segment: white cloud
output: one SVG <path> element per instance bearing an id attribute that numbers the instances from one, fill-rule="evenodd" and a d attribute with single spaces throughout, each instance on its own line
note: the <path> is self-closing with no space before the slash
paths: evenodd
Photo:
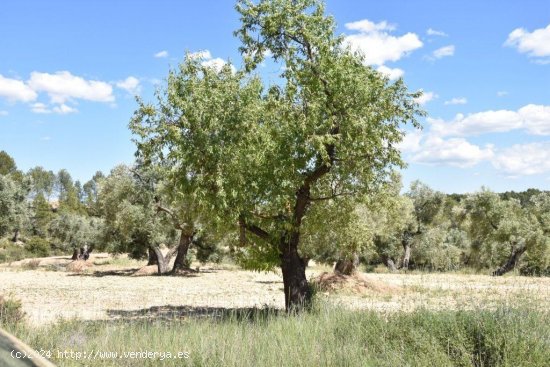
<path id="1" fill-rule="evenodd" d="M 433 92 L 423 92 L 423 94 L 419 97 L 414 100 L 421 105 L 425 105 L 428 102 L 436 98 L 438 98 L 438 95 Z"/>
<path id="2" fill-rule="evenodd" d="M 78 112 L 78 110 L 69 106 L 66 105 L 66 104 L 62 104 L 58 106 L 56 106 L 52 109 L 53 111 L 54 112 L 60 114 L 65 114 L 74 113 Z"/>
<path id="3" fill-rule="evenodd" d="M 462 105 L 467 103 L 467 99 L 464 97 L 456 97 L 444 102 L 445 105 Z"/>
<path id="4" fill-rule="evenodd" d="M 391 80 L 395 80 L 403 76 L 405 72 L 401 69 L 397 68 L 390 68 L 384 65 L 382 65 L 377 68 L 377 71 L 385 75 Z"/>
<path id="5" fill-rule="evenodd" d="M 407 132 L 406 133 L 403 139 L 399 144 L 399 150 L 403 152 L 418 152 L 422 146 L 420 144 L 423 137 L 422 131 L 417 130 Z"/>
<path id="6" fill-rule="evenodd" d="M 204 50 L 200 51 L 191 53 L 188 54 L 188 57 L 192 59 L 210 59 L 212 58 L 211 54 L 209 50 Z"/>
<path id="7" fill-rule="evenodd" d="M 105 82 L 94 80 L 86 80 L 80 77 L 72 75 L 69 71 L 61 71 L 54 74 L 36 72 L 32 72 L 28 84 L 34 91 L 42 91 L 48 93 L 52 102 L 62 104 L 71 99 L 80 99 L 101 102 L 113 102 L 115 99 L 112 93 L 112 86 Z"/>
<path id="8" fill-rule="evenodd" d="M 510 33 L 505 43 L 506 46 L 515 47 L 521 53 L 526 53 L 529 57 L 542 58 L 550 57 L 550 24 L 545 28 L 536 29 L 532 33 L 522 28 L 517 28 Z M 550 60 L 538 59 L 543 63 L 550 62 Z"/>
<path id="9" fill-rule="evenodd" d="M 0 97 L 5 97 L 8 101 L 13 102 L 21 101 L 22 102 L 29 102 L 33 101 L 37 98 L 37 94 L 35 91 L 22 81 L 15 79 L 6 78 L 0 74 Z"/>
<path id="10" fill-rule="evenodd" d="M 494 154 L 492 145 L 487 145 L 483 148 L 473 144 L 462 138 L 443 139 L 435 136 L 428 136 L 421 144 L 419 143 L 415 153 L 410 158 L 412 162 L 439 165 L 448 165 L 463 168 L 470 167 L 475 165 L 482 161 L 487 160 L 492 158 Z"/>
<path id="11" fill-rule="evenodd" d="M 447 34 L 445 32 L 432 29 L 433 28 L 429 28 L 426 32 L 428 35 L 433 36 L 447 36 Z"/>
<path id="12" fill-rule="evenodd" d="M 518 110 L 518 114 L 522 117 L 525 127 L 529 133 L 536 135 L 550 135 L 550 106 L 547 106 L 530 104 L 523 107 Z"/>
<path id="13" fill-rule="evenodd" d="M 390 24 L 386 21 L 384 21 L 377 23 L 368 20 L 367 18 L 363 20 L 347 23 L 345 25 L 347 29 L 352 30 L 358 31 L 364 33 L 376 32 L 381 31 L 392 31 L 396 29 L 396 27 L 394 24 Z"/>
<path id="14" fill-rule="evenodd" d="M 502 97 L 508 95 L 508 92 L 506 91 L 497 91 L 497 95 L 498 97 Z"/>
<path id="15" fill-rule="evenodd" d="M 220 58 L 213 58 L 209 50 L 203 50 L 196 52 L 188 54 L 188 57 L 192 59 L 202 60 L 201 65 L 206 67 L 215 69 L 219 73 L 227 62 Z M 234 73 L 237 71 L 233 65 L 230 65 L 232 72 Z"/>
<path id="16" fill-rule="evenodd" d="M 449 56 L 453 56 L 455 51 L 455 46 L 453 45 L 448 45 L 435 50 L 432 54 L 433 58 L 438 59 Z"/>
<path id="17" fill-rule="evenodd" d="M 8 115 L 8 111 L 2 110 L 0 110 L 0 116 L 6 116 Z"/>
<path id="18" fill-rule="evenodd" d="M 32 103 L 31 110 L 33 113 L 44 114 L 56 113 L 59 114 L 65 114 L 74 113 L 78 112 L 78 110 L 65 104 L 61 104 L 53 107 L 53 108 L 48 107 L 47 105 L 43 103 L 38 102 L 33 104 Z"/>
<path id="19" fill-rule="evenodd" d="M 458 113 L 452 121 L 446 121 L 439 119 L 428 118 L 427 120 L 431 125 L 431 132 L 436 135 L 441 136 L 466 136 L 479 135 L 487 133 L 509 132 L 513 130 L 522 129 L 533 135 L 550 135 L 550 106 L 529 104 L 516 111 L 504 110 L 492 110 L 475 113 L 466 116 Z"/>
<path id="20" fill-rule="evenodd" d="M 32 104 L 31 108 L 32 112 L 42 114 L 48 114 L 52 112 L 48 107 L 46 104 L 37 102 L 39 103 L 36 103 Z"/>
<path id="21" fill-rule="evenodd" d="M 206 60 L 200 64 L 206 67 L 213 68 L 219 73 L 222 69 L 227 63 L 226 61 L 220 58 L 216 58 L 212 59 Z M 235 67 L 232 65 L 230 65 L 231 69 L 233 73 L 236 71 Z"/>
<path id="22" fill-rule="evenodd" d="M 550 142 L 537 142 L 539 143 L 519 144 L 515 145 L 500 152 L 493 158 L 492 163 L 494 167 L 508 174 L 517 176 L 538 174 L 550 172 Z"/>
<path id="23" fill-rule="evenodd" d="M 125 90 L 129 93 L 134 95 L 139 94 L 141 89 L 140 82 L 138 79 L 132 76 L 128 76 L 125 80 L 119 81 L 115 84 L 117 87 Z"/>
<path id="24" fill-rule="evenodd" d="M 379 23 L 375 23 L 367 19 L 345 24 L 347 29 L 359 32 L 345 37 L 345 41 L 354 51 L 359 51 L 364 54 L 366 64 L 373 65 L 382 65 L 389 61 L 396 61 L 407 55 L 411 52 L 423 46 L 423 44 L 417 35 L 409 32 L 401 36 L 392 36 L 389 32 L 395 30 L 395 26 L 390 24 L 385 21 Z"/>
<path id="25" fill-rule="evenodd" d="M 40 140 L 43 141 L 50 141 L 51 139 L 51 137 L 47 136 L 43 136 L 45 137 L 41 137 Z"/>
<path id="26" fill-rule="evenodd" d="M 153 55 L 156 58 L 165 58 L 169 56 L 169 53 L 165 50 L 163 50 L 158 52 Z"/>

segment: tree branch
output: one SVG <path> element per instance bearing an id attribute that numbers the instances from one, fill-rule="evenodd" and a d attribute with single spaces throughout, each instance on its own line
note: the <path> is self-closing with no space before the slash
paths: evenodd
<path id="1" fill-rule="evenodd" d="M 242 215 L 241 217 L 240 215 L 239 222 L 239 226 L 240 226 L 242 230 L 243 228 L 254 234 L 258 237 L 268 242 L 270 238 L 269 233 L 259 227 L 255 225 L 248 224 Z M 241 241 L 245 240 L 245 239 L 243 234 L 241 230 Z"/>

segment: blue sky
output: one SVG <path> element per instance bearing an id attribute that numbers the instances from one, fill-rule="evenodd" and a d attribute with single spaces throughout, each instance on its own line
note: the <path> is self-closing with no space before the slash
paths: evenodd
<path id="1" fill-rule="evenodd" d="M 410 166 L 403 172 L 405 184 L 417 178 L 444 192 L 470 192 L 484 185 L 496 191 L 521 190 L 531 187 L 549 190 L 550 182 L 550 0 L 502 1 L 333 1 L 327 1 L 327 12 L 333 15 L 338 25 L 338 32 L 346 35 L 351 46 L 363 51 L 369 64 L 392 77 L 402 76 L 411 90 L 423 89 L 425 93 L 422 103 L 428 114 L 422 132 L 411 132 L 402 144 L 403 154 Z M 132 163 L 134 150 L 127 124 L 136 106 L 133 95 L 137 94 L 150 101 L 157 85 L 187 52 L 204 51 L 205 62 L 216 67 L 228 59 L 239 64 L 238 41 L 232 33 L 239 25 L 233 1 L 43 1 L 3 0 L 0 5 L 0 150 L 6 150 L 23 170 L 39 165 L 55 171 L 66 167 L 76 180 L 87 181 L 97 169 L 107 172 L 118 163 Z M 268 64 L 260 71 L 268 78 L 277 74 L 276 66 Z"/>

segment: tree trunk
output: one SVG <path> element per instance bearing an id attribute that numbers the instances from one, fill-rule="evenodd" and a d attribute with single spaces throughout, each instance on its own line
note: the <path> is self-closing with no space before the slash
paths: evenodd
<path id="1" fill-rule="evenodd" d="M 73 256 L 72 254 L 71 260 L 78 260 L 79 256 L 79 252 L 78 249 L 75 248 L 73 251 Z"/>
<path id="2" fill-rule="evenodd" d="M 154 250 L 150 247 L 148 249 L 148 261 L 147 266 L 154 265 L 158 265 L 158 259 L 156 255 Z"/>
<path id="3" fill-rule="evenodd" d="M 355 253 L 349 258 L 339 259 L 336 263 L 334 268 L 334 272 L 338 274 L 347 275 L 352 275 L 356 270 L 359 263 L 359 259 L 356 253 Z"/>
<path id="4" fill-rule="evenodd" d="M 391 272 L 396 272 L 398 270 L 394 262 L 391 258 L 388 257 L 385 262 L 386 264 L 386 265 L 390 271 Z"/>
<path id="5" fill-rule="evenodd" d="M 402 241 L 403 251 L 403 256 L 401 266 L 402 269 L 408 270 L 411 252 L 411 250 L 412 234 L 411 234 L 407 232 L 403 235 Z"/>
<path id="6" fill-rule="evenodd" d="M 287 311 L 299 311 L 311 306 L 312 295 L 305 273 L 305 264 L 303 260 L 299 255 L 297 249 L 299 234 L 295 233 L 288 242 L 283 240 L 280 246 L 281 253 L 280 257 L 281 261 L 281 267 L 283 278 L 285 298 L 285 307 Z"/>
<path id="7" fill-rule="evenodd" d="M 193 235 L 189 235 L 183 231 L 180 235 L 179 243 L 177 249 L 177 255 L 173 267 L 172 272 L 176 273 L 177 271 L 184 270 L 190 270 L 188 259 L 187 257 L 189 248 L 193 239 Z"/>
<path id="8" fill-rule="evenodd" d="M 14 233 L 14 235 L 12 239 L 13 242 L 15 243 L 19 242 L 20 232 L 19 228 L 18 230 L 17 228 Z"/>
<path id="9" fill-rule="evenodd" d="M 526 250 L 525 246 L 520 246 L 522 247 L 514 247 L 506 263 L 493 272 L 493 276 L 501 276 L 506 273 L 514 269 L 521 256 Z"/>
<path id="10" fill-rule="evenodd" d="M 169 263 L 172 256 L 173 256 L 174 250 L 172 249 L 164 256 L 158 246 L 152 247 L 152 248 L 157 258 L 157 262 L 158 274 L 161 275 L 167 273 L 169 270 Z"/>

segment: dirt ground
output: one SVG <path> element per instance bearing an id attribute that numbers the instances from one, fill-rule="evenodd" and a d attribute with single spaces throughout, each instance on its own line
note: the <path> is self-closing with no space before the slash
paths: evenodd
<path id="1" fill-rule="evenodd" d="M 43 258 L 36 269 L 29 271 L 28 260 L 0 266 L 0 293 L 20 299 L 30 322 L 37 325 L 53 322 L 60 318 L 78 318 L 90 320 L 119 318 L 128 316 L 145 317 L 149 315 L 184 316 L 192 311 L 236 308 L 265 307 L 284 308 L 284 300 L 282 278 L 278 273 L 262 273 L 239 270 L 235 267 L 210 265 L 201 267 L 199 273 L 188 276 L 157 276 L 153 274 L 140 276 L 134 274 L 144 263 L 123 258 L 114 259 L 106 254 L 95 254 L 89 261 L 92 265 L 82 273 L 66 272 L 66 266 L 71 260 L 67 257 Z M 517 305 L 533 307 L 546 310 L 550 310 L 550 278 L 534 278 L 515 276 L 495 277 L 480 275 L 411 273 L 407 274 L 370 273 L 362 275 L 367 283 L 372 284 L 359 293 L 352 289 L 336 292 L 320 292 L 321 297 L 329 302 L 355 309 L 372 309 L 382 312 L 409 311 L 420 308 L 436 309 L 474 309 L 493 308 L 505 305 Z M 320 266 L 313 266 L 307 271 L 309 279 L 331 269 Z"/>

